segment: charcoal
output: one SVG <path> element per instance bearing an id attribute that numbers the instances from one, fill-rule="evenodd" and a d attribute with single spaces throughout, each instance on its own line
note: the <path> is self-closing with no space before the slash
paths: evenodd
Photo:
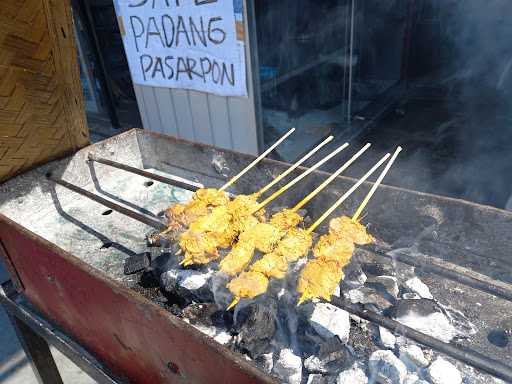
<path id="1" fill-rule="evenodd" d="M 403 362 L 394 355 L 393 352 L 386 350 L 379 350 L 371 354 L 369 361 L 370 378 L 381 384 L 403 384 L 404 381 L 407 375 L 407 369 Z"/>
<path id="2" fill-rule="evenodd" d="M 137 273 L 145 270 L 150 267 L 151 261 L 150 254 L 146 252 L 141 254 L 134 255 L 127 258 L 124 263 L 124 274 L 129 275 Z"/>
<path id="3" fill-rule="evenodd" d="M 289 349 L 282 349 L 279 354 L 275 362 L 272 370 L 272 374 L 279 378 L 282 383 L 295 384 L 300 384 L 302 380 L 302 360 L 300 357 L 293 353 L 293 351 Z"/>
<path id="4" fill-rule="evenodd" d="M 422 350 L 419 346 L 411 344 L 404 346 L 399 347 L 399 356 L 402 361 L 405 364 L 409 371 L 418 371 L 419 369 L 427 367 L 429 365 L 429 361 L 425 356 Z"/>
<path id="5" fill-rule="evenodd" d="M 350 368 L 344 371 L 339 374 L 336 381 L 336 384 L 368 384 L 368 379 L 364 371 L 360 368 L 355 365 Z"/>
<path id="6" fill-rule="evenodd" d="M 363 287 L 361 288 L 355 289 L 348 291 L 345 295 L 353 304 L 358 303 L 362 304 L 368 309 L 381 313 L 392 307 L 393 303 L 385 297 L 384 298 L 383 294 L 369 287 Z"/>
<path id="7" fill-rule="evenodd" d="M 344 345 L 338 337 L 332 337 L 331 339 L 327 340 L 320 345 L 317 355 L 309 356 L 304 362 L 304 366 L 309 373 L 335 374 L 346 368 L 352 364 L 354 360 L 353 356 L 346 345 Z"/>
<path id="8" fill-rule="evenodd" d="M 405 286 L 413 293 L 414 293 L 420 297 L 426 299 L 433 299 L 433 297 L 427 285 L 422 282 L 418 277 L 415 277 L 410 279 L 405 282 Z"/>
<path id="9" fill-rule="evenodd" d="M 447 343 L 459 334 L 448 318 L 434 301 L 426 299 L 419 299 L 417 300 L 399 300 L 396 304 L 390 311 L 390 315 L 399 322 L 414 329 L 427 334 Z"/>
<path id="10" fill-rule="evenodd" d="M 265 372 L 268 374 L 270 374 L 273 368 L 273 361 L 274 355 L 271 351 L 270 353 L 263 354 L 259 356 L 255 359 L 256 364 Z"/>
<path id="11" fill-rule="evenodd" d="M 220 309 L 217 305 L 212 303 L 198 304 L 194 303 L 186 307 L 182 312 L 182 316 L 188 320 L 192 324 L 201 324 L 207 326 L 218 326 L 219 323 L 215 324 L 214 320 Z"/>
<path id="12" fill-rule="evenodd" d="M 322 337 L 325 339 L 329 339 L 334 336 L 337 336 L 344 342 L 348 341 L 350 330 L 350 326 L 349 313 L 329 303 L 312 303 L 303 307 L 303 312 L 312 328 Z"/>
<path id="13" fill-rule="evenodd" d="M 397 281 L 396 277 L 392 276 L 379 276 L 375 277 L 369 278 L 364 285 L 377 291 L 381 294 L 390 302 L 394 302 L 398 297 L 399 290 Z"/>
<path id="14" fill-rule="evenodd" d="M 391 276 L 395 276 L 396 274 L 394 267 L 391 263 L 386 263 L 373 262 L 369 263 L 362 263 L 361 267 L 363 271 L 366 275 L 377 276 L 384 276 L 382 275 Z"/>
<path id="15" fill-rule="evenodd" d="M 432 384 L 462 384 L 462 379 L 461 374 L 455 366 L 443 358 L 439 356 L 428 368 L 428 377 Z"/>
<path id="16" fill-rule="evenodd" d="M 265 300 L 257 301 L 250 303 L 238 311 L 235 318 L 234 328 L 234 332 L 238 333 L 237 338 L 237 347 L 242 351 L 246 353 L 253 359 L 268 351 L 270 343 L 276 331 L 277 303 L 272 297 Z"/>
<path id="17" fill-rule="evenodd" d="M 379 341 L 380 345 L 386 348 L 390 349 L 394 349 L 395 347 L 396 342 L 396 338 L 392 332 L 385 328 L 379 326 Z"/>
<path id="18" fill-rule="evenodd" d="M 363 271 L 360 264 L 356 262 L 350 262 L 347 266 L 343 268 L 344 276 L 342 283 L 342 288 L 346 290 L 349 289 L 359 288 L 363 286 L 367 280 L 367 276 Z"/>
<path id="19" fill-rule="evenodd" d="M 320 374 L 311 374 L 309 376 L 308 375 L 307 384 L 328 384 L 328 382 L 327 378 Z"/>
<path id="20" fill-rule="evenodd" d="M 204 271 L 200 271 L 180 269 L 171 269 L 161 275 L 160 277 L 162 285 L 167 292 L 174 293 L 181 297 L 186 302 L 209 302 L 213 301 L 213 294 L 210 288 L 209 280 L 213 274 L 208 270 Z"/>

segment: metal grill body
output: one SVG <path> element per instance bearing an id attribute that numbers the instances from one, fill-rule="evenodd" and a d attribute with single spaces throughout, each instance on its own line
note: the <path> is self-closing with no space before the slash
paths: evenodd
<path id="1" fill-rule="evenodd" d="M 0 237 L 2 253 L 20 290 L 41 312 L 79 340 L 89 351 L 99 357 L 117 374 L 137 383 L 189 382 L 194 383 L 269 383 L 274 381 L 239 355 L 223 347 L 132 289 L 137 284 L 134 277 L 123 275 L 123 264 L 127 258 L 145 251 L 144 235 L 152 230 L 151 223 L 160 221 L 159 213 L 173 202 L 186 200 L 191 193 L 181 188 L 99 162 L 88 160 L 90 154 L 173 179 L 179 177 L 213 187 L 222 185 L 228 176 L 238 173 L 253 157 L 191 143 L 144 131 L 133 130 L 79 151 L 72 157 L 50 163 L 0 185 Z M 512 312 L 512 303 L 506 299 L 512 278 L 509 250 L 512 246 L 512 214 L 497 209 L 452 199 L 383 186 L 368 208 L 369 214 L 365 220 L 371 224 L 370 231 L 391 249 L 399 249 L 409 254 L 427 255 L 464 273 L 465 268 L 479 273 L 482 279 L 504 290 L 504 296 L 497 297 L 482 289 L 470 288 L 426 269 L 427 277 L 423 277 L 431 286 L 435 297 L 448 301 L 471 316 L 480 330 L 492 328 Z M 248 193 L 258 190 L 286 168 L 286 164 L 266 159 L 232 188 L 233 194 Z M 318 198 L 307 207 L 310 217 L 317 217 L 355 181 L 341 176 Z M 48 171 L 55 178 L 65 181 L 120 206 L 150 218 L 146 223 L 120 213 L 47 178 Z M 499 349 L 487 342 L 484 331 L 462 345 L 506 363 L 510 351 Z M 276 205 L 292 205 L 328 176 L 322 172 L 315 172 L 301 185 L 287 193 Z M 367 183 L 336 214 L 352 214 L 371 184 Z M 217 165 L 220 158 L 226 166 L 221 171 Z"/>

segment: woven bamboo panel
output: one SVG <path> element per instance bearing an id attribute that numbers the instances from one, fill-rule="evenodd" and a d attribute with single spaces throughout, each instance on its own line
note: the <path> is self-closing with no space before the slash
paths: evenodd
<path id="1" fill-rule="evenodd" d="M 75 151 L 89 143 L 88 130 L 86 125 L 84 103 L 82 94 L 71 13 L 70 0 L 0 0 L 0 182 L 22 171 L 39 164 Z"/>

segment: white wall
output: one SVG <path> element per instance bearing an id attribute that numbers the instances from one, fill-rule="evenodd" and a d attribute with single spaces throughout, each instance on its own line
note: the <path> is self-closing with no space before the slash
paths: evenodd
<path id="1" fill-rule="evenodd" d="M 144 128 L 150 130 L 197 142 L 214 145 L 219 147 L 252 154 L 258 154 L 258 139 L 255 108 L 249 35 L 247 7 L 246 1 L 244 1 L 244 18 L 246 53 L 247 76 L 248 98 L 238 97 L 223 97 L 195 91 L 144 86 L 134 84 L 135 92 Z"/>

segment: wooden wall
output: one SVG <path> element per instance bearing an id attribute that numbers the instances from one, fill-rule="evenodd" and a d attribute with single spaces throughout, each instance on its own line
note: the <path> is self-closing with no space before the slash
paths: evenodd
<path id="1" fill-rule="evenodd" d="M 223 97 L 205 93 L 180 89 L 173 89 L 145 86 L 134 84 L 135 91 L 144 128 L 150 130 L 168 134 L 180 138 L 212 145 L 245 153 L 258 154 L 258 134 L 255 95 L 253 87 L 251 57 L 255 55 L 251 50 L 247 9 L 251 2 L 244 2 L 244 17 L 246 56 L 248 98 L 236 97 Z"/>
<path id="2" fill-rule="evenodd" d="M 86 122 L 73 29 L 71 8 L 69 0 L 0 0 L 0 182 L 35 165 L 77 150 L 90 142 Z"/>

